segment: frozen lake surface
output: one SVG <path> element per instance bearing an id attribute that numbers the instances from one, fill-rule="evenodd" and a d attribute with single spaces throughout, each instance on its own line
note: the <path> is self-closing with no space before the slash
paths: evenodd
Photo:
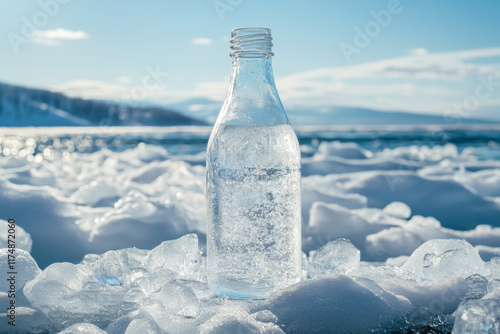
<path id="1" fill-rule="evenodd" d="M 56 332 L 74 325 L 83 333 L 144 333 L 148 327 L 151 333 L 324 332 L 396 332 L 429 328 L 462 334 L 481 329 L 495 333 L 499 331 L 500 301 L 500 126 L 454 126 L 298 128 L 297 132 L 302 152 L 302 206 L 303 282 L 278 291 L 267 301 L 255 303 L 238 302 L 213 297 L 206 285 L 205 257 L 205 150 L 210 127 L 148 128 L 81 127 L 77 128 L 0 128 L 0 219 L 15 218 L 17 225 L 18 332 Z M 1 307 L 9 302 L 6 283 L 1 283 L 0 298 Z M 6 247 L 7 227 L 0 228 L 0 242 Z M 0 332 L 12 331 L 3 315 Z M 7 262 L 7 253 L 4 249 L 0 261 Z"/>

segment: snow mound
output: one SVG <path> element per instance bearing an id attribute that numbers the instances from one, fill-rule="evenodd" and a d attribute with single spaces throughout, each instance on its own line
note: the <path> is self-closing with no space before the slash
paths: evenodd
<path id="1" fill-rule="evenodd" d="M 388 301 L 348 276 L 338 276 L 326 277 L 299 283 L 277 293 L 271 298 L 258 308 L 261 309 L 268 309 L 278 317 L 280 323 L 291 332 L 312 333 L 333 332 L 338 333 L 367 332 L 374 329 L 388 326 L 395 319 L 399 320 L 402 315 L 411 310 L 411 304 L 406 298 L 393 298 Z"/>

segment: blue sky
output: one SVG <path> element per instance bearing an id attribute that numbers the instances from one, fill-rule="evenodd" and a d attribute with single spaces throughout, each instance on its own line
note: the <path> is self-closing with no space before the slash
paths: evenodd
<path id="1" fill-rule="evenodd" d="M 146 1 L 48 0 L 34 1 L 2 0 L 0 7 L 0 81 L 55 90 L 74 96 L 103 99 L 126 100 L 167 104 L 195 97 L 204 97 L 220 100 L 224 98 L 230 71 L 229 42 L 230 29 L 238 27 L 259 26 L 271 28 L 274 40 L 274 70 L 279 91 L 285 106 L 311 106 L 320 108 L 335 105 L 359 106 L 385 110 L 398 110 L 440 114 L 449 113 L 450 109 L 470 115 L 479 110 L 500 106 L 500 88 L 495 83 L 500 82 L 500 2 L 491 0 L 478 2 L 450 0 L 442 1 L 407 0 L 371 1 L 313 1 L 215 0 L 179 1 L 157 0 Z M 144 90 L 144 80 L 151 72 L 158 72 L 157 79 L 149 78 Z M 465 111 L 458 110 L 457 104 L 467 105 Z"/>

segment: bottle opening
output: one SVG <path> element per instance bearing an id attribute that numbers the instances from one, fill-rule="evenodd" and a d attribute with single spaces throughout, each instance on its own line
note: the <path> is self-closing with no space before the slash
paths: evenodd
<path id="1" fill-rule="evenodd" d="M 240 28 L 236 29 L 233 29 L 231 33 L 231 50 L 232 48 L 231 57 L 254 57 L 273 56 L 272 48 L 273 44 L 272 43 L 271 30 L 267 28 Z"/>

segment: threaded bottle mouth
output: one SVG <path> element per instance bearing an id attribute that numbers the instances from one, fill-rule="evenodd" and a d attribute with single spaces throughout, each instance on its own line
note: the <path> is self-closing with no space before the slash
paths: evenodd
<path id="1" fill-rule="evenodd" d="M 273 56 L 272 48 L 273 44 L 272 43 L 271 30 L 267 28 L 240 28 L 231 30 L 231 47 L 232 51 L 230 55 L 233 57 L 252 57 Z"/>

